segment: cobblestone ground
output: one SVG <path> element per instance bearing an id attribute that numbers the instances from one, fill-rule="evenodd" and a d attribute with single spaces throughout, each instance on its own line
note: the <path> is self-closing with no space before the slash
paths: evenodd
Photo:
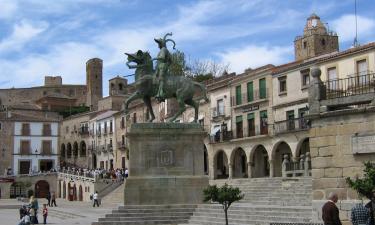
<path id="1" fill-rule="evenodd" d="M 72 225 L 76 224 L 83 225 L 91 225 L 91 222 L 97 221 L 99 217 L 103 217 L 105 214 L 110 213 L 112 209 L 119 207 L 114 204 L 107 204 L 103 203 L 98 209 L 97 207 L 93 208 L 91 202 L 71 202 L 63 200 L 57 199 L 57 203 L 58 207 L 48 207 L 49 213 L 47 220 L 47 224 L 62 225 Z M 19 201 L 15 200 L 6 200 L 0 199 L 0 225 L 17 225 L 19 221 L 19 208 L 23 203 Z M 40 224 L 43 224 L 43 219 L 40 212 L 38 218 Z M 40 208 L 43 203 L 47 203 L 45 199 L 39 199 Z"/>

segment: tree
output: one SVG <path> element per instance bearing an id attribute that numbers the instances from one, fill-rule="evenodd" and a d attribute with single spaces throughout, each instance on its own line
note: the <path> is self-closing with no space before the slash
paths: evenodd
<path id="1" fill-rule="evenodd" d="M 374 164 L 370 162 L 365 162 L 364 165 L 365 166 L 363 178 L 358 178 L 357 176 L 354 180 L 349 177 L 346 178 L 346 181 L 351 188 L 357 191 L 357 193 L 361 196 L 363 196 L 369 199 L 371 199 L 373 190 L 375 190 L 375 164 Z"/>
<path id="2" fill-rule="evenodd" d="M 195 81 L 200 82 L 211 79 L 215 77 L 221 76 L 222 74 L 226 73 L 229 67 L 229 64 L 226 65 L 218 63 L 214 61 L 208 60 L 194 60 L 186 59 L 185 54 L 181 51 L 177 50 L 171 54 L 172 62 L 169 68 L 169 73 L 175 76 L 185 76 L 190 78 Z"/>
<path id="3" fill-rule="evenodd" d="M 203 190 L 204 194 L 204 200 L 205 202 L 210 201 L 216 202 L 222 205 L 225 215 L 225 217 L 226 225 L 228 225 L 228 219 L 227 212 L 232 203 L 233 203 L 242 199 L 243 199 L 244 195 L 243 195 L 238 187 L 232 187 L 225 183 L 225 185 L 219 188 L 215 185 L 211 186 L 210 184 L 206 189 Z"/>

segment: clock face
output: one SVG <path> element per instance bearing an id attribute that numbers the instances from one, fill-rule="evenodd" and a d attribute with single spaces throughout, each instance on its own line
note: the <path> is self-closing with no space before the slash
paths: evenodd
<path id="1" fill-rule="evenodd" d="M 312 19 L 311 23 L 312 27 L 316 27 L 317 25 L 317 19 Z"/>

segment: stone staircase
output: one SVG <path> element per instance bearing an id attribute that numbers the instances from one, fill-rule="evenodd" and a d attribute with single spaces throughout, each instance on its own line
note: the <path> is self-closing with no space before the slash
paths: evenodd
<path id="1" fill-rule="evenodd" d="M 228 212 L 229 223 L 232 225 L 268 225 L 273 222 L 278 223 L 309 223 L 312 219 L 312 206 L 311 202 L 312 184 L 311 178 L 253 178 L 251 179 L 211 180 L 209 184 L 221 186 L 228 182 L 229 185 L 239 187 L 245 195 L 244 199 L 239 202 L 232 205 Z M 139 206 L 133 205 L 125 206 L 121 206 L 116 210 L 102 218 L 97 222 L 91 223 L 94 225 L 122 225 L 129 224 L 149 225 L 153 224 L 168 225 L 186 224 L 193 225 L 221 225 L 225 223 L 224 214 L 221 204 L 201 204 L 199 205 L 161 205 Z"/>
<path id="2" fill-rule="evenodd" d="M 238 187 L 245 195 L 244 199 L 239 202 L 234 204 L 229 208 L 228 215 L 228 220 L 231 225 L 268 225 L 273 222 L 278 223 L 307 223 L 312 221 L 312 206 L 311 201 L 312 185 L 311 178 L 254 178 L 252 179 L 213 180 L 209 184 L 220 186 L 226 184 Z M 225 222 L 223 209 L 219 204 L 203 204 L 198 206 L 193 215 L 187 224 L 192 225 L 220 225 Z"/>
<path id="3" fill-rule="evenodd" d="M 107 214 L 104 218 L 99 218 L 99 222 L 93 222 L 92 225 L 136 225 L 134 224 L 145 225 L 157 224 L 164 225 L 175 225 L 180 224 L 187 223 L 189 219 L 193 214 L 196 207 L 195 205 L 130 205 L 128 206 L 120 206 L 117 210 L 113 210 L 111 214 Z"/>
<path id="4" fill-rule="evenodd" d="M 109 193 L 105 196 L 102 199 L 102 204 L 105 203 L 103 204 L 109 203 L 113 204 L 122 205 L 124 204 L 124 194 L 125 182 L 120 185 L 121 186 L 116 187 L 113 191 Z"/>

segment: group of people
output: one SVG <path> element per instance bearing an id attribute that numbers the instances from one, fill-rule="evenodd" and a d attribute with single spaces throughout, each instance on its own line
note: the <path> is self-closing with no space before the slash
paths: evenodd
<path id="1" fill-rule="evenodd" d="M 20 209 L 20 221 L 18 225 L 22 225 L 39 224 L 38 218 L 39 206 L 38 200 L 32 196 L 30 198 L 29 204 L 25 205 L 23 205 Z M 43 204 L 42 212 L 43 220 L 43 224 L 47 224 L 47 219 L 48 213 L 47 204 Z"/>
<path id="2" fill-rule="evenodd" d="M 375 225 L 375 191 L 373 191 L 371 201 L 365 205 L 361 203 L 357 203 L 351 210 L 351 221 L 353 225 Z M 322 210 L 322 218 L 325 225 L 342 225 L 340 219 L 339 214 L 339 210 L 336 204 L 338 200 L 338 195 L 335 193 L 330 193 L 328 197 L 328 201 L 323 205 Z"/>
<path id="3" fill-rule="evenodd" d="M 115 181 L 122 181 L 127 177 L 128 177 L 129 172 L 127 168 L 115 169 L 110 169 L 108 170 L 100 168 L 94 169 L 88 169 L 73 167 L 64 168 L 62 170 L 62 172 L 76 175 L 94 178 L 105 179 L 111 179 Z"/>

